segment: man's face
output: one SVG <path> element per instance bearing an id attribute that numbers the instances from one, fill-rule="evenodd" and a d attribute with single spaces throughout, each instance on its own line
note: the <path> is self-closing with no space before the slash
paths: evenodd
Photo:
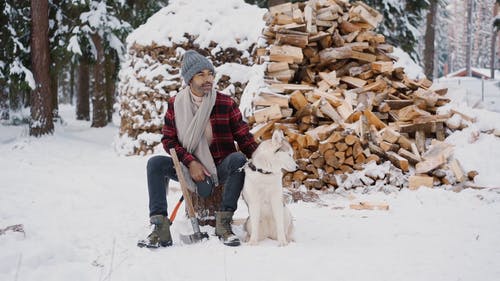
<path id="1" fill-rule="evenodd" d="M 200 97 L 210 93 L 211 92 L 213 87 L 214 75 L 210 70 L 206 69 L 194 75 L 190 83 L 190 86 L 192 91 L 195 95 L 200 96 Z"/>

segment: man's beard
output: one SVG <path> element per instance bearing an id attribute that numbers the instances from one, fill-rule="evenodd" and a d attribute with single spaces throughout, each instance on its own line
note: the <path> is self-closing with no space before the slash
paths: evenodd
<path id="1" fill-rule="evenodd" d="M 210 94 L 213 89 L 213 83 L 205 83 L 199 86 L 193 84 L 195 92 L 200 93 L 204 95 Z"/>

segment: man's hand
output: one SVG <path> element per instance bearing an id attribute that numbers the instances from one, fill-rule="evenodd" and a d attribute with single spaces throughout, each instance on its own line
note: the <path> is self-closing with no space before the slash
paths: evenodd
<path id="1" fill-rule="evenodd" d="M 198 182 L 204 180 L 206 175 L 210 175 L 209 174 L 206 170 L 202 164 L 195 160 L 189 163 L 189 171 L 191 176 L 194 181 Z"/>

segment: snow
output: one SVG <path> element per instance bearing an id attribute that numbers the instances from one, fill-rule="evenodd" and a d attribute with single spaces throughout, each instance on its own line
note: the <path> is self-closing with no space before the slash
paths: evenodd
<path id="1" fill-rule="evenodd" d="M 471 280 L 496 281 L 500 276 L 500 179 L 497 171 L 500 164 L 500 138 L 491 134 L 492 130 L 500 128 L 500 114 L 493 111 L 495 104 L 477 102 L 477 93 L 463 89 L 460 85 L 449 90 L 452 103 L 440 109 L 440 115 L 453 108 L 476 119 L 474 123 L 467 123 L 468 127 L 449 136 L 446 141 L 454 145 L 454 155 L 466 171 L 475 170 L 479 172 L 474 184 L 486 188 L 481 190 L 467 189 L 457 193 L 443 188 L 421 188 L 415 191 L 386 188 L 379 192 L 360 188 L 319 193 L 319 201 L 308 203 L 301 201 L 289 204 L 296 230 L 295 242 L 279 249 L 276 241 L 265 240 L 257 246 L 225 247 L 212 235 L 208 241 L 194 245 L 181 245 L 179 234 L 192 232 L 186 217 L 180 212 L 172 226 L 174 247 L 154 250 L 136 248 L 135 243 L 149 234 L 146 164 L 150 156 L 120 156 L 114 144 L 119 131 L 118 116 L 105 128 L 90 128 L 90 122 L 75 120 L 75 107 L 60 104 L 59 111 L 64 122 L 56 124 L 54 136 L 28 138 L 28 126 L 10 126 L 0 124 L 0 230 L 15 224 L 24 224 L 25 234 L 9 231 L 0 236 L 0 280 L 100 280 L 322 280 L 444 280 Z M 200 36 L 195 40 L 203 49 L 213 40 L 219 42 L 221 48 L 234 47 L 245 51 L 260 35 L 264 10 L 237 0 L 193 1 L 172 0 L 168 7 L 161 10 L 128 37 L 128 41 L 148 45 L 152 42 L 168 45 L 185 40 L 184 32 Z M 247 114 L 251 107 L 251 101 L 265 86 L 262 79 L 265 65 L 246 66 L 227 64 L 217 68 L 217 77 L 230 73 L 232 82 L 249 82 L 239 104 L 241 111 Z M 424 71 L 405 54 L 395 48 L 394 55 L 401 57 L 396 66 L 403 66 L 410 78 L 421 78 Z M 361 201 L 388 203 L 389 211 L 355 211 L 348 206 Z M 170 212 L 181 194 L 178 184 L 171 181 L 168 202 Z M 234 219 L 241 222 L 248 214 L 245 202 L 241 201 Z M 376 174 L 388 169 L 387 165 L 375 166 L 371 164 L 363 174 Z M 144 75 L 167 73 L 165 68 L 154 64 Z M 145 133 L 138 138 L 151 142 L 158 141 L 158 135 Z M 234 230 L 241 238 L 246 234 L 239 223 Z M 134 146 L 125 134 L 120 146 Z M 121 76 L 132 73 L 137 65 L 124 69 Z M 203 226 L 201 230 L 213 234 L 214 228 Z M 154 154 L 165 154 L 160 146 L 155 147 Z M 19 64 L 15 72 L 29 74 Z M 132 87 L 145 88 L 144 84 L 137 82 Z M 499 92 L 487 92 L 486 97 L 495 95 Z M 77 42 L 73 42 L 71 49 L 76 50 Z M 88 14 L 89 23 L 96 21 Z M 96 11 L 106 12 L 105 6 Z"/>
<path id="2" fill-rule="evenodd" d="M 141 45 L 150 45 L 154 42 L 159 45 L 170 46 L 174 43 L 181 43 L 187 41 L 183 34 L 187 33 L 193 36 L 198 36 L 194 42 L 202 48 L 208 47 L 211 41 L 217 42 L 219 47 L 223 49 L 232 47 L 243 51 L 248 49 L 253 43 L 257 42 L 265 25 L 262 18 L 267 9 L 261 9 L 256 6 L 245 3 L 241 0 L 222 0 L 204 1 L 182 0 L 169 1 L 169 5 L 158 12 L 148 19 L 147 23 L 143 24 L 128 36 L 126 45 L 130 46 L 135 42 Z"/>
<path id="3" fill-rule="evenodd" d="M 464 143 L 463 153 L 475 156 L 460 162 L 465 166 L 470 162 L 480 173 L 477 177 L 478 183 L 495 183 L 497 188 L 478 190 L 467 189 L 458 193 L 441 189 L 402 190 L 398 192 L 367 192 L 361 189 L 320 193 L 318 202 L 310 203 L 301 202 L 288 204 L 295 219 L 296 241 L 280 249 L 276 241 L 266 240 L 256 246 L 226 247 L 213 236 L 207 241 L 194 245 L 182 245 L 178 234 L 191 232 L 188 219 L 179 213 L 172 226 L 174 247 L 154 250 L 136 248 L 135 243 L 149 234 L 145 167 L 150 156 L 121 157 L 114 152 L 112 141 L 119 129 L 116 121 L 104 128 L 90 128 L 90 121 L 75 121 L 74 106 L 61 105 L 59 109 L 65 123 L 56 125 L 55 135 L 38 138 L 28 138 L 28 126 L 0 126 L 0 169 L 3 173 L 0 188 L 0 229 L 16 224 L 24 224 L 25 234 L 9 231 L 0 237 L 0 280 L 158 280 L 158 276 L 165 280 L 416 280 L 498 280 L 500 274 L 500 194 L 497 175 L 486 169 L 499 166 L 500 157 L 493 157 L 494 150 L 499 147 L 498 137 L 482 134 L 479 140 L 471 144 L 450 138 L 457 146 Z M 389 211 L 355 211 L 348 206 L 361 201 L 384 202 L 390 205 Z M 178 184 L 171 182 L 168 199 L 170 211 L 180 196 Z M 235 219 L 240 220 L 247 216 L 247 208 L 241 200 Z M 494 123 L 491 116 L 477 114 L 479 124 Z M 245 236 L 241 225 L 235 225 L 235 232 L 241 237 Z M 214 229 L 207 226 L 201 229 L 213 235 Z"/>
<path id="4" fill-rule="evenodd" d="M 15 58 L 15 59 L 11 66 L 10 67 L 10 74 L 24 74 L 26 82 L 31 89 L 36 89 L 36 83 L 32 72 L 27 68 L 23 65 L 19 58 Z"/>
<path id="5" fill-rule="evenodd" d="M 390 54 L 393 55 L 399 58 L 399 60 L 398 61 L 394 63 L 394 67 L 403 67 L 407 76 L 411 79 L 417 80 L 425 77 L 425 75 L 423 71 L 423 68 L 416 63 L 409 55 L 401 49 L 397 47 L 395 47 L 393 53 Z"/>

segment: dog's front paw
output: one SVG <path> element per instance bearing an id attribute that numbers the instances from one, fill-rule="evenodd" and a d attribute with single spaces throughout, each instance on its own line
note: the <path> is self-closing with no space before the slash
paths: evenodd
<path id="1" fill-rule="evenodd" d="M 258 240 L 254 238 L 250 237 L 249 241 L 248 242 L 249 245 L 254 246 L 258 244 Z"/>
<path id="2" fill-rule="evenodd" d="M 283 247 L 288 245 L 288 241 L 284 240 L 280 241 L 282 240 L 278 241 L 278 245 L 279 247 Z"/>

